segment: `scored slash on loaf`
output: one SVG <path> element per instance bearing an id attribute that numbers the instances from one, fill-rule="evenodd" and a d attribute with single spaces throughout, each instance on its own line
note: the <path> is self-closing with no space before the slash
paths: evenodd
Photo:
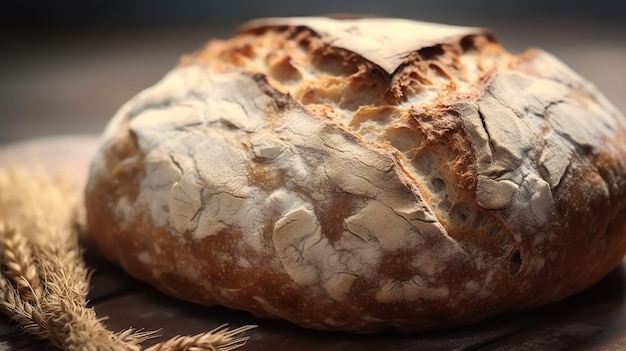
<path id="1" fill-rule="evenodd" d="M 546 52 L 530 50 L 518 56 L 506 52 L 487 30 L 390 19 L 289 18 L 256 20 L 245 25 L 233 39 L 209 42 L 204 49 L 186 57 L 167 76 L 126 103 L 110 122 L 92 163 L 86 197 L 89 232 L 104 254 L 132 274 L 179 298 L 204 304 L 220 304 L 262 316 L 283 318 L 305 327 L 365 332 L 394 328 L 407 331 L 441 328 L 473 322 L 501 313 L 551 303 L 590 286 L 619 264 L 626 249 L 626 141 L 625 118 L 591 85 Z"/>

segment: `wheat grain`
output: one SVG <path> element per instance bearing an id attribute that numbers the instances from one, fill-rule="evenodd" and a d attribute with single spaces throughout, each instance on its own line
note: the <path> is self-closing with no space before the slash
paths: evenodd
<path id="1" fill-rule="evenodd" d="M 28 302 L 41 297 L 42 288 L 37 268 L 33 261 L 32 251 L 26 240 L 23 236 L 18 234 L 13 230 L 5 228 L 0 228 L 0 236 L 3 240 L 0 241 L 0 262 L 2 265 L 2 273 L 10 279 L 13 285 Z"/>

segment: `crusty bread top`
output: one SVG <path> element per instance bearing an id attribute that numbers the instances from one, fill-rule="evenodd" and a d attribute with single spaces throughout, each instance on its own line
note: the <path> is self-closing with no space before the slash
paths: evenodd
<path id="1" fill-rule="evenodd" d="M 479 208 L 495 210 L 508 208 L 508 228 L 533 227 L 537 230 L 554 219 L 553 195 L 576 153 L 587 148 L 600 152 L 606 144 L 622 126 L 623 118 L 591 85 L 550 55 L 533 49 L 518 57 L 507 53 L 487 30 L 394 19 L 376 19 L 336 20 L 325 18 L 277 18 L 253 21 L 243 26 L 241 35 L 225 42 L 211 42 L 206 49 L 184 60 L 183 64 L 202 62 L 219 67 L 220 63 L 250 72 L 263 74 L 271 87 L 288 94 L 314 114 L 329 118 L 363 141 L 376 147 L 394 151 L 398 162 L 427 199 L 440 220 L 462 226 L 473 222 L 494 234 L 494 229 L 482 222 L 485 217 Z M 619 159 L 619 150 L 612 155 Z"/>
<path id="2" fill-rule="evenodd" d="M 533 289 L 528 305 L 539 304 L 590 284 L 606 267 L 575 248 L 562 255 L 554 251 L 569 236 L 575 241 L 595 231 L 604 232 L 623 208 L 624 188 L 624 118 L 596 89 L 550 55 L 534 49 L 519 56 L 509 54 L 484 30 L 387 19 L 337 20 L 311 18 L 261 20 L 249 23 L 232 40 L 211 42 L 202 50 L 187 57 L 159 83 L 138 95 L 120 110 L 105 132 L 104 155 L 95 159 L 91 174 L 123 173 L 126 164 L 143 164 L 139 184 L 116 200 L 115 211 L 122 226 L 143 211 L 157 227 L 168 227 L 185 242 L 228 233 L 238 233 L 238 266 L 249 267 L 271 263 L 269 269 L 286 272 L 296 285 L 317 289 L 338 302 L 358 290 L 363 301 L 384 302 L 437 300 L 452 304 Z M 113 160 L 109 150 L 128 146 L 128 133 L 137 141 L 130 159 Z M 537 289 L 531 284 L 545 284 L 553 275 L 544 266 L 555 265 L 556 273 L 568 276 L 562 283 Z M 573 260 L 577 254 L 586 265 L 576 275 L 566 274 L 565 260 Z M 604 212 L 597 221 L 589 222 L 592 205 Z M 271 303 L 259 297 L 265 311 L 273 311 Z M 450 291 L 463 292 L 462 296 L 451 300 Z M 143 253 L 138 253 L 146 263 L 154 261 Z M 468 308 L 482 309 L 486 305 L 468 304 Z"/>
<path id="3" fill-rule="evenodd" d="M 387 74 L 392 75 L 403 65 L 412 62 L 411 57 L 422 50 L 427 48 L 445 44 L 457 45 L 460 38 L 466 37 L 470 35 L 489 35 L 487 31 L 481 29 L 420 22 L 398 19 L 372 18 L 348 20 L 336 20 L 328 18 L 295 17 L 295 18 L 273 18 L 255 20 L 242 25 L 242 32 L 257 33 L 284 27 L 300 28 L 305 27 L 334 48 L 349 51 L 362 57 L 384 70 Z"/>

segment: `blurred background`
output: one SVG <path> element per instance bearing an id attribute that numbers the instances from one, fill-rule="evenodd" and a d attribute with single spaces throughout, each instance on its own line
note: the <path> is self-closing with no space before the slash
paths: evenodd
<path id="1" fill-rule="evenodd" d="M 0 144 L 41 135 L 80 133 L 99 133 L 120 105 L 142 89 L 154 83 L 176 64 L 181 54 L 194 51 L 210 38 L 223 38 L 233 35 L 241 22 L 257 17 L 319 15 L 335 13 L 357 13 L 401 17 L 452 24 L 489 27 L 495 32 L 505 47 L 514 52 L 519 52 L 530 46 L 539 47 L 553 53 L 582 75 L 596 84 L 622 112 L 626 112 L 626 0 L 569 1 L 521 0 L 435 1 L 366 0 L 300 1 L 212 1 L 192 0 L 170 1 L 130 0 L 54 1 L 32 0 L 28 1 L 4 1 L 0 8 Z"/>

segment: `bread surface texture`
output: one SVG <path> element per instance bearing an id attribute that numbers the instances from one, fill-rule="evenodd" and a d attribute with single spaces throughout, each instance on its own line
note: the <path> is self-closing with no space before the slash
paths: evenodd
<path id="1" fill-rule="evenodd" d="M 137 277 L 174 296 L 206 305 L 216 304 L 246 310 L 262 317 L 282 318 L 309 328 L 368 332 L 390 329 L 409 331 L 434 329 L 472 323 L 500 313 L 552 303 L 592 285 L 620 263 L 626 249 L 626 120 L 596 88 L 549 54 L 533 49 L 516 56 L 506 51 L 487 30 L 392 19 L 275 18 L 249 22 L 230 40 L 213 40 L 196 53 L 184 57 L 163 79 L 125 104 L 109 123 L 91 166 L 85 197 L 90 234 L 106 256 Z"/>

